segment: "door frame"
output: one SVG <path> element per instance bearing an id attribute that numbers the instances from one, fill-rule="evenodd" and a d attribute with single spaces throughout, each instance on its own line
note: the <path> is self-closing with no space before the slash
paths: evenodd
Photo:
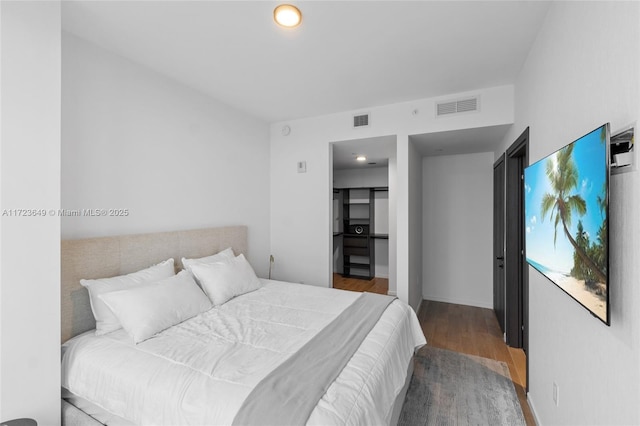
<path id="1" fill-rule="evenodd" d="M 525 235 L 524 217 L 523 182 L 524 167 L 528 164 L 528 154 L 529 128 L 527 127 L 523 132 L 506 151 L 506 187 L 505 196 L 506 200 L 505 235 L 506 324 L 506 343 L 510 346 L 524 349 L 526 353 L 528 349 L 528 280 L 525 267 L 524 239 Z"/>
<path id="2" fill-rule="evenodd" d="M 495 162 L 493 168 L 494 172 L 493 227 L 493 260 L 492 264 L 493 268 L 493 308 L 497 318 L 501 331 L 505 333 L 506 322 L 505 309 L 505 274 L 504 265 L 505 243 L 505 170 L 505 156 L 504 152 Z"/>

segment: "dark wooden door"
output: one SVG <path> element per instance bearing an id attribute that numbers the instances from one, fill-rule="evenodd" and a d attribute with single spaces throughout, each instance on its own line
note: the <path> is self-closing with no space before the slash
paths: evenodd
<path id="1" fill-rule="evenodd" d="M 504 334 L 505 331 L 505 284 L 504 261 L 505 199 L 505 157 L 504 155 L 494 164 L 493 193 L 493 307 L 501 329 Z"/>

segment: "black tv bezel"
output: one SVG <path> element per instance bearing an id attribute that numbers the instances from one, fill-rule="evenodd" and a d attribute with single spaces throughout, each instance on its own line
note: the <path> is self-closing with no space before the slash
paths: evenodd
<path id="1" fill-rule="evenodd" d="M 611 288 L 610 277 L 610 255 L 611 251 L 610 230 L 610 200 L 611 154 L 611 138 L 610 123 L 606 122 L 552 152 L 533 163 L 528 165 L 525 170 L 536 164 L 546 160 L 568 146 L 575 143 L 586 136 L 605 126 L 606 132 L 605 148 L 606 180 L 606 206 L 605 206 L 607 230 L 606 236 L 607 238 L 607 244 L 606 263 L 607 267 L 606 274 L 607 284 L 606 307 L 606 320 L 600 317 L 570 293 L 560 286 L 534 265 L 530 263 L 526 254 L 527 243 L 525 234 L 525 261 L 547 280 L 570 297 L 586 310 L 591 315 L 607 326 L 611 326 L 611 306 L 610 302 L 611 298 L 610 293 Z M 526 181 L 523 175 L 523 192 Z"/>

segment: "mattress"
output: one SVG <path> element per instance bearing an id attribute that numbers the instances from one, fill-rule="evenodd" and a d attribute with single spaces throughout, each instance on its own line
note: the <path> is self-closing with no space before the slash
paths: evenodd
<path id="1" fill-rule="evenodd" d="M 100 337 L 88 332 L 63 344 L 62 375 L 63 388 L 118 418 L 137 424 L 172 425 L 206 425 L 231 424 L 238 410 L 253 388 L 276 367 L 284 362 L 351 304 L 360 293 L 266 280 L 262 280 L 264 285 L 258 290 L 235 298 L 225 304 L 172 327 L 136 346 L 122 329 Z M 407 367 L 416 349 L 426 343 L 415 313 L 403 302 L 395 300 L 385 311 L 353 356 L 324 394 L 310 415 L 307 425 L 335 425 L 388 424 L 395 399 L 405 383 Z"/>

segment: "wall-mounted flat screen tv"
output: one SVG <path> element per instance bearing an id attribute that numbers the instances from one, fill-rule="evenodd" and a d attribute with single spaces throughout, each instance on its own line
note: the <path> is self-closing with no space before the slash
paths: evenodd
<path id="1" fill-rule="evenodd" d="M 609 254 L 608 237 L 610 156 L 609 158 L 610 131 L 607 123 L 526 168 L 524 176 L 525 224 L 526 257 L 527 262 L 606 324 L 610 323 L 609 302 Z"/>

